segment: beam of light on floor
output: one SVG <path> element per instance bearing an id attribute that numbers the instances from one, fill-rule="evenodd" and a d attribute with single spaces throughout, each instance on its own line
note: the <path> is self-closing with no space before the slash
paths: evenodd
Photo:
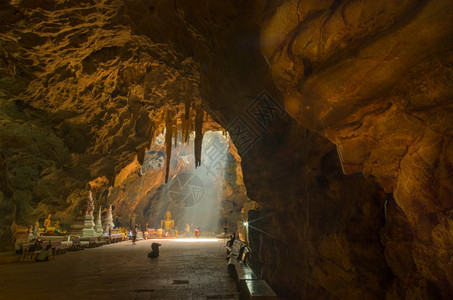
<path id="1" fill-rule="evenodd" d="M 160 241 L 179 242 L 184 242 L 188 243 L 195 242 L 216 242 L 221 241 L 220 239 L 212 238 L 177 238 L 173 239 L 150 239 L 153 241 Z"/>

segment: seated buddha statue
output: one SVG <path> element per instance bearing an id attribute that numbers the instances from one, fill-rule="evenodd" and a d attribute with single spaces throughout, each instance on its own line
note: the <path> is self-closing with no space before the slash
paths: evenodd
<path id="1" fill-rule="evenodd" d="M 172 229 L 174 229 L 174 220 L 171 219 L 171 212 L 166 210 L 165 217 L 162 221 L 161 219 L 161 228 L 166 231 L 168 231 Z"/>

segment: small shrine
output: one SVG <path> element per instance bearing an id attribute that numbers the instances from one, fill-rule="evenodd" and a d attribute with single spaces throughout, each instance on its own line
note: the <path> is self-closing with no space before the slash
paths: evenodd
<path id="1" fill-rule="evenodd" d="M 83 203 L 81 212 L 74 222 L 75 223 L 71 226 L 70 235 L 74 236 L 85 237 L 93 237 L 98 236 L 94 228 L 95 226 L 93 219 L 94 204 L 93 203 L 92 193 L 89 189 L 88 194 L 85 202 Z"/>

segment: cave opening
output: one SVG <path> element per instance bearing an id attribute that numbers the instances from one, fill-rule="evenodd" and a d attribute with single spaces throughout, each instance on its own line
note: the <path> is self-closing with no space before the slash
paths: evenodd
<path id="1" fill-rule="evenodd" d="M 149 148 L 145 152 L 143 161 L 141 165 L 135 160 L 120 171 L 106 199 L 107 203 L 106 207 L 112 204 L 115 208 L 115 223 L 119 226 L 131 227 L 135 224 L 141 224 L 140 228 L 160 229 L 168 211 L 174 222 L 172 236 L 192 236 L 195 228 L 199 228 L 203 236 L 215 237 L 227 228 L 229 234 L 243 228 L 237 224 L 243 224 L 244 217 L 243 210 L 245 202 L 251 202 L 246 195 L 246 189 L 242 179 L 242 172 L 238 153 L 227 132 L 218 130 L 203 132 L 201 163 L 197 168 L 195 162 L 195 132 L 190 133 L 186 142 L 183 141 L 182 133 L 172 136 L 172 152 L 170 157 L 168 182 L 164 183 L 166 168 L 166 144 L 165 140 L 166 128 L 163 132 L 157 135 Z"/>

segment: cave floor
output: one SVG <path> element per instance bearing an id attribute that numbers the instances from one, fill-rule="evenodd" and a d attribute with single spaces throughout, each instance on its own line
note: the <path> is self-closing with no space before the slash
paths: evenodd
<path id="1" fill-rule="evenodd" d="M 152 242 L 157 240 L 138 241 L 135 246 L 129 241 L 76 252 L 69 252 L 63 255 L 56 256 L 54 260 L 41 263 L 20 263 L 0 265 L 0 299 L 154 299 L 239 299 L 235 284 L 228 272 L 225 257 L 224 241 L 215 241 L 183 242 L 179 240 L 158 240 L 162 245 L 160 249 L 160 257 L 153 259 L 147 257 Z"/>

